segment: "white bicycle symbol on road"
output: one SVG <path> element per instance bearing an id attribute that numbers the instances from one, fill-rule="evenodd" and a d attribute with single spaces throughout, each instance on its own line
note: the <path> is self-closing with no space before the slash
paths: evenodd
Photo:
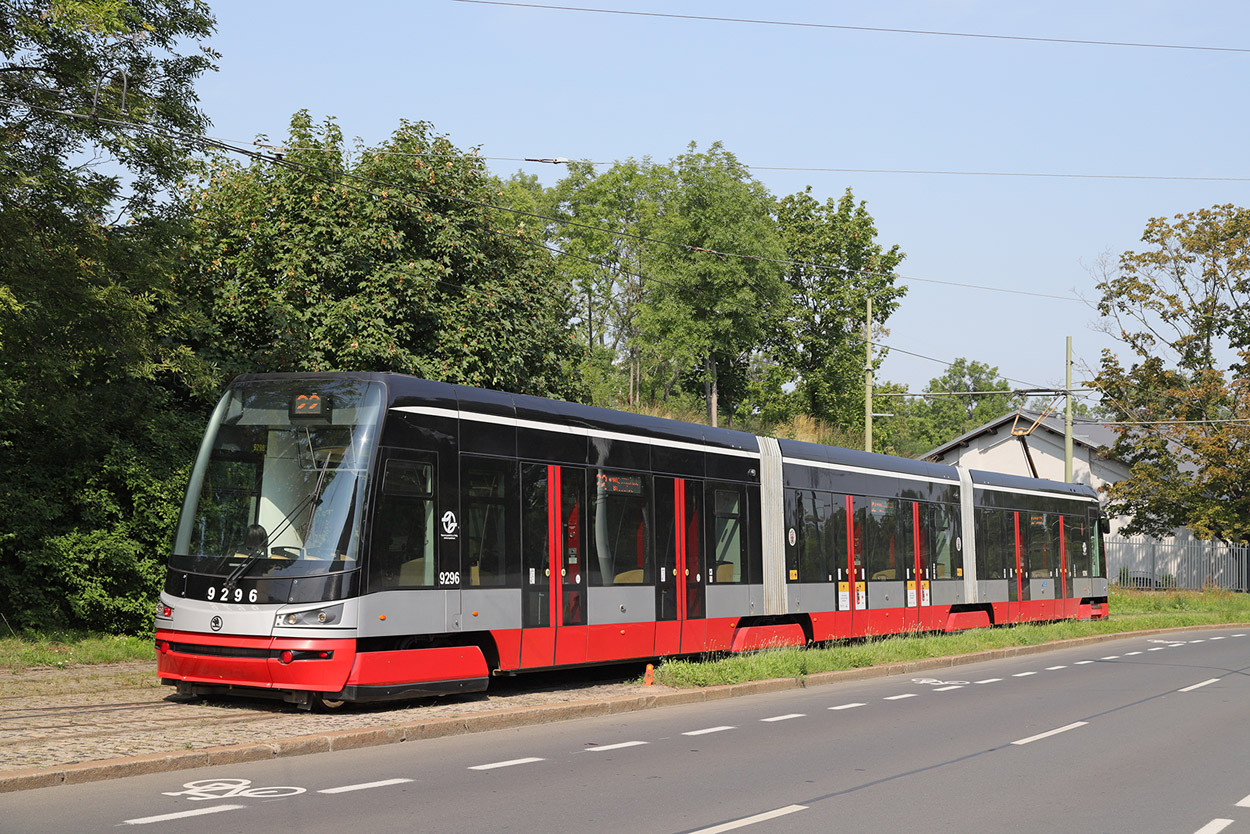
<path id="1" fill-rule="evenodd" d="M 957 680 L 947 681 L 931 678 L 913 678 L 912 682 L 920 685 L 943 686 L 962 686 L 969 685 L 969 681 L 961 681 Z"/>
<path id="2" fill-rule="evenodd" d="M 250 787 L 252 781 L 245 779 L 210 779 L 184 783 L 183 788 L 186 790 L 175 792 L 163 792 L 163 795 L 176 797 L 183 796 L 195 801 L 232 798 L 230 797 L 269 798 L 291 796 L 304 793 L 306 788 L 287 786 L 261 787 Z"/>

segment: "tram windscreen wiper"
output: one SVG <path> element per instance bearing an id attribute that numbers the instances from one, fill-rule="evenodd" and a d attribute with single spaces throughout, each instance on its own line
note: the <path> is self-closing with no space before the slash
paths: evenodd
<path id="1" fill-rule="evenodd" d="M 225 580 L 225 587 L 229 588 L 233 588 L 239 579 L 243 577 L 259 559 L 263 557 L 267 548 L 267 544 L 256 548 L 253 548 L 242 562 L 232 570 Z"/>
<path id="2" fill-rule="evenodd" d="M 294 524 L 295 517 L 306 507 L 311 507 L 308 527 L 311 528 L 311 522 L 316 508 L 322 501 L 320 495 L 330 460 L 329 453 L 321 469 L 313 490 L 291 509 L 284 517 L 275 531 L 271 534 L 265 534 L 262 540 L 255 543 L 245 542 L 245 546 L 252 544 L 245 559 L 231 571 L 225 580 L 226 587 L 234 587 L 235 583 L 249 572 L 254 565 L 269 552 L 270 542 L 275 540 Z M 308 531 L 304 533 L 306 540 Z"/>

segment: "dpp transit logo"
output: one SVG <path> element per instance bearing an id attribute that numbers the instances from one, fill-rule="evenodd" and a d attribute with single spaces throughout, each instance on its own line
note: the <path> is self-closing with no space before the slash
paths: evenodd
<path id="1" fill-rule="evenodd" d="M 442 538 L 446 540 L 453 540 L 457 538 L 458 525 L 458 521 L 454 512 L 448 509 L 441 517 L 442 533 Z"/>

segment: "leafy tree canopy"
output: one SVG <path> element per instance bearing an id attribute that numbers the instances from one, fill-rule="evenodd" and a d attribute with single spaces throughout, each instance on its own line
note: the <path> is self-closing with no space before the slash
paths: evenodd
<path id="1" fill-rule="evenodd" d="M 1099 285 L 1099 309 L 1108 322 L 1108 331 L 1122 341 L 1128 352 L 1125 361 L 1105 350 L 1097 379 L 1104 409 L 1115 419 L 1126 422 L 1112 452 L 1131 467 L 1131 477 L 1110 487 L 1111 511 L 1133 517 L 1125 532 L 1164 535 L 1180 525 L 1190 527 L 1199 536 L 1238 542 L 1250 539 L 1250 316 L 1250 210 L 1231 205 L 1221 205 L 1167 218 L 1152 218 L 1145 227 L 1142 250 L 1124 252 L 1115 268 L 1106 270 Z"/>
<path id="2" fill-rule="evenodd" d="M 135 630 L 150 627 L 150 609 L 174 518 L 182 468 L 192 453 L 202 417 L 188 418 L 187 398 L 212 386 L 211 376 L 186 346 L 183 337 L 197 325 L 169 287 L 182 206 L 167 193 L 188 164 L 178 133 L 199 133 L 207 122 L 197 108 L 192 82 L 212 65 L 213 54 L 195 47 L 214 27 L 206 6 L 193 0 L 79 2 L 18 0 L 0 6 L 0 325 L 0 554 L 0 605 L 15 613 L 20 623 Z"/>
<path id="3" fill-rule="evenodd" d="M 190 200 L 197 220 L 187 251 L 186 294 L 198 300 L 214 325 L 204 346 L 227 372 L 372 370 L 397 372 L 489 388 L 577 399 L 583 394 L 569 370 L 580 354 L 567 329 L 572 315 L 568 286 L 558 279 L 530 218 L 490 207 L 535 193 L 521 182 L 508 186 L 489 176 L 477 155 L 460 151 L 425 122 L 404 122 L 386 143 L 349 154 L 334 121 L 315 126 L 305 111 L 294 115 L 281 164 L 262 162 L 246 165 L 224 158 L 214 159 Z"/>
<path id="4" fill-rule="evenodd" d="M 857 203 L 850 188 L 837 200 L 830 198 L 823 205 L 812 197 L 810 186 L 802 192 L 784 197 L 778 205 L 778 223 L 787 262 L 785 276 L 791 301 L 784 351 L 780 351 L 797 384 L 795 395 L 801 410 L 813 417 L 843 426 L 862 426 L 866 348 L 864 333 L 868 299 L 873 301 L 873 328 L 883 327 L 906 293 L 906 286 L 897 286 L 894 271 L 905 256 L 897 244 L 886 250 L 877 240 L 877 229 L 864 201 Z M 878 365 L 884 353 L 874 359 Z"/>
<path id="5" fill-rule="evenodd" d="M 781 255 L 771 195 L 719 141 L 700 153 L 694 143 L 672 162 L 656 224 L 658 238 L 681 246 L 657 246 L 648 274 L 655 278 L 646 292 L 641 324 L 642 336 L 672 362 L 675 370 L 705 389 L 709 421 L 715 426 L 722 396 L 731 415 L 743 392 L 751 356 L 772 338 L 787 312 L 779 259 Z M 722 253 L 737 253 L 749 257 L 735 257 Z"/>

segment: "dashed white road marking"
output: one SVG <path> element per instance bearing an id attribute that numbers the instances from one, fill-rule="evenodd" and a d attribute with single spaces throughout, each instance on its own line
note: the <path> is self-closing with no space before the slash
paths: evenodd
<path id="1" fill-rule="evenodd" d="M 523 758 L 480 765 L 468 767 L 469 770 L 483 771 L 543 761 L 543 758 L 534 757 Z"/>
<path id="2" fill-rule="evenodd" d="M 953 685 L 942 687 L 937 688 L 933 691 L 940 692 L 954 690 L 958 689 L 963 688 L 962 684 L 958 685 Z"/>
<path id="3" fill-rule="evenodd" d="M 865 703 L 849 703 L 830 707 L 827 709 L 837 711 L 865 706 Z"/>
<path id="4" fill-rule="evenodd" d="M 685 736 L 696 736 L 721 732 L 736 729 L 735 727 L 726 725 L 713 727 L 682 733 Z"/>
<path id="5" fill-rule="evenodd" d="M 1068 667 L 1065 665 L 1055 665 L 1057 666 L 1046 667 L 1046 671 L 1051 671 L 1063 669 Z"/>
<path id="6" fill-rule="evenodd" d="M 792 805 L 737 820 L 692 832 L 692 834 L 718 834 L 790 814 L 807 809 L 807 806 L 797 805 Z"/>
<path id="7" fill-rule="evenodd" d="M 805 714 L 794 713 L 760 719 L 763 722 L 776 722 L 805 717 Z"/>
<path id="8" fill-rule="evenodd" d="M 1052 730 L 1012 742 L 1013 745 L 1023 745 L 1059 734 L 1087 725 L 1089 722 L 1077 722 Z"/>
<path id="9" fill-rule="evenodd" d="M 219 805 L 187 811 L 172 813 L 149 817 L 132 819 L 123 821 L 124 825 L 142 825 L 169 821 L 241 809 L 247 807 L 242 805 Z"/>
<path id="10" fill-rule="evenodd" d="M 918 697 L 917 693 L 907 693 L 899 695 L 885 697 L 884 700 L 891 700 L 889 701 L 899 700 L 916 697 Z"/>
<path id="11" fill-rule="evenodd" d="M 1032 676 L 1038 673 L 1035 671 L 1025 671 L 1027 672 L 1016 673 L 1011 676 L 1015 677 L 1021 677 Z"/>
<path id="12" fill-rule="evenodd" d="M 350 785 L 319 790 L 318 793 L 325 794 L 337 794 L 370 789 L 408 783 L 414 780 L 407 778 L 396 778 L 393 779 Z"/>
<path id="13" fill-rule="evenodd" d="M 1142 651 L 1133 651 L 1131 652 L 1127 652 L 1125 656 L 1134 656 L 1139 655 L 1143 653 Z"/>
<path id="14" fill-rule="evenodd" d="M 1250 794 L 1235 804 L 1238 807 L 1250 807 Z"/>
<path id="15" fill-rule="evenodd" d="M 1194 639 L 1187 642 L 1191 643 L 1198 643 L 1205 642 L 1205 638 L 1201 638 L 1199 639 Z"/>
<path id="16" fill-rule="evenodd" d="M 1218 834 L 1234 822 L 1230 819 L 1222 819 L 1218 818 L 1211 821 L 1195 832 L 1195 834 Z"/>
<path id="17" fill-rule="evenodd" d="M 1157 646 L 1149 649 L 1147 650 L 1152 652 L 1155 651 L 1163 650 L 1167 648 L 1167 646 Z"/>
<path id="18" fill-rule="evenodd" d="M 1219 681 L 1218 677 L 1214 679 L 1210 679 L 1187 687 L 1178 690 L 1178 692 L 1189 692 Z"/>
<path id="19" fill-rule="evenodd" d="M 649 742 L 641 741 L 629 741 L 614 744 L 588 747 L 584 749 L 589 752 L 602 752 L 627 748 L 646 745 Z"/>
<path id="20" fill-rule="evenodd" d="M 1085 665 L 1097 662 L 1093 660 L 1081 660 L 1083 661 L 1078 661 L 1073 665 Z"/>
<path id="21" fill-rule="evenodd" d="M 1208 639 L 1212 640 L 1212 641 L 1225 639 L 1225 636 L 1215 636 Z"/>
<path id="22" fill-rule="evenodd" d="M 1107 656 L 1100 659 L 1105 661 L 1117 659 L 1121 656 L 1117 655 L 1113 655 L 1111 656 Z"/>
<path id="23" fill-rule="evenodd" d="M 999 682 L 1003 680 L 1002 678 L 991 678 L 989 679 L 982 680 L 974 682 L 977 684 L 987 684 L 995 682 Z"/>

